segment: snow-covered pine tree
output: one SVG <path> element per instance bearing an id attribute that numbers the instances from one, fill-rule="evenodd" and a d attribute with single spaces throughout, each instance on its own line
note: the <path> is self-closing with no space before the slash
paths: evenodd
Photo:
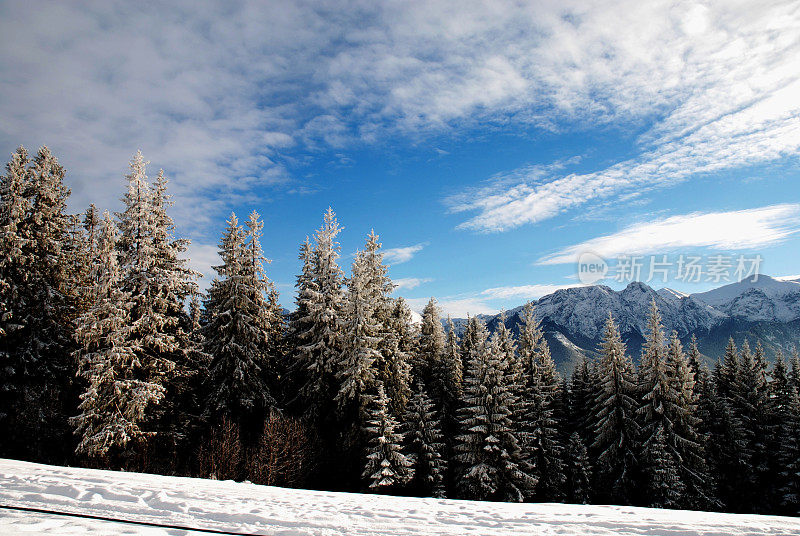
<path id="1" fill-rule="evenodd" d="M 711 442 L 712 431 L 718 410 L 718 398 L 708 368 L 702 361 L 696 338 L 693 334 L 688 353 L 688 364 L 695 381 L 694 389 L 697 406 L 696 416 L 697 420 L 696 428 L 697 440 L 701 447 L 703 455 L 702 464 L 703 464 L 702 479 L 699 496 L 705 498 L 697 504 L 701 509 L 706 510 L 719 508 L 719 502 L 716 496 L 717 483 L 716 476 L 712 470 L 712 461 L 717 456 L 711 452 L 714 448 Z"/>
<path id="2" fill-rule="evenodd" d="M 443 498 L 445 494 L 445 482 L 444 478 L 447 464 L 440 420 L 433 401 L 428 395 L 425 389 L 424 383 L 420 380 L 415 382 L 416 389 L 407 407 L 405 418 L 408 459 L 412 462 L 413 476 L 411 487 L 414 493 L 423 496 Z"/>
<path id="3" fill-rule="evenodd" d="M 368 439 L 368 445 L 365 464 L 362 476 L 368 490 L 379 493 L 389 493 L 397 491 L 408 483 L 413 475 L 410 461 L 402 451 L 403 435 L 398 430 L 398 423 L 388 410 L 389 402 L 382 385 L 379 384 L 377 394 L 370 410 L 370 418 L 365 429 L 365 434 Z"/>
<path id="4" fill-rule="evenodd" d="M 129 302 L 120 288 L 121 278 L 116 247 L 117 231 L 110 214 L 105 212 L 101 223 L 96 258 L 91 267 L 90 279 L 94 282 L 91 295 L 92 301 L 88 311 L 79 318 L 75 337 L 82 347 L 78 350 L 79 372 L 89 385 L 81 396 L 79 408 L 80 414 L 70 419 L 80 440 L 76 452 L 98 462 L 103 462 L 103 467 L 123 467 L 131 461 L 131 446 L 153 433 L 142 429 L 149 407 L 160 402 L 165 394 L 163 386 L 143 379 L 143 367 L 127 335 L 130 329 Z"/>
<path id="5" fill-rule="evenodd" d="M 315 244 L 311 253 L 310 278 L 298 299 L 298 305 L 303 307 L 307 312 L 302 322 L 306 327 L 296 351 L 297 366 L 302 370 L 303 383 L 300 388 L 305 417 L 313 423 L 320 424 L 324 421 L 330 421 L 336 392 L 335 383 L 335 366 L 341 355 L 341 342 L 340 337 L 342 325 L 341 310 L 344 301 L 342 287 L 344 276 L 337 262 L 340 248 L 336 239 L 341 229 L 332 208 L 328 208 L 324 216 L 324 223 L 315 235 Z"/>
<path id="6" fill-rule="evenodd" d="M 16 418 L 15 412 L 8 410 L 20 406 L 24 393 L 21 377 L 25 372 L 24 363 L 20 361 L 19 346 L 25 337 L 21 332 L 25 326 L 19 318 L 23 315 L 24 277 L 29 260 L 27 252 L 25 222 L 30 209 L 30 200 L 26 194 L 30 189 L 30 160 L 27 152 L 23 147 L 19 147 L 6 165 L 5 172 L 0 178 L 0 364 L 0 433 L 4 439 L 0 454 L 12 458 L 18 445 Z"/>
<path id="7" fill-rule="evenodd" d="M 631 359 L 627 356 L 625 345 L 622 341 L 618 328 L 610 312 L 605 325 L 597 371 L 599 386 L 592 412 L 594 416 L 594 441 L 592 448 L 597 460 L 594 489 L 602 502 L 625 504 L 632 502 L 638 464 L 637 457 L 638 426 L 636 420 L 637 407 L 635 370 Z M 587 370 L 578 377 L 581 383 L 590 382 Z"/>
<path id="8" fill-rule="evenodd" d="M 667 444 L 665 428 L 658 428 L 652 437 L 643 454 L 644 462 L 649 469 L 647 485 L 649 506 L 656 508 L 675 508 L 680 505 L 685 486 L 679 475 L 678 464 L 672 451 Z"/>
<path id="9" fill-rule="evenodd" d="M 524 456 L 533 465 L 533 475 L 538 482 L 532 498 L 540 502 L 557 502 L 563 499 L 565 479 L 563 464 L 564 448 L 557 418 L 557 407 L 560 402 L 560 378 L 550 354 L 549 347 L 544 337 L 532 303 L 528 303 L 524 308 L 521 319 L 519 343 L 520 372 L 510 371 L 513 378 L 520 378 L 519 384 L 511 387 L 518 390 L 520 400 L 517 427 L 520 431 Z"/>
<path id="10" fill-rule="evenodd" d="M 342 315 L 343 327 L 341 338 L 342 353 L 336 369 L 336 377 L 339 387 L 335 398 L 338 402 L 340 415 L 346 428 L 343 435 L 355 443 L 355 450 L 360 450 L 360 445 L 356 438 L 358 430 L 363 429 L 368 415 L 368 406 L 371 399 L 377 391 L 379 381 L 377 366 L 382 354 L 378 347 L 382 331 L 375 314 L 376 304 L 370 288 L 371 276 L 367 258 L 363 251 L 358 251 L 352 266 L 351 276 L 347 281 L 348 290 Z"/>
<path id="11" fill-rule="evenodd" d="M 307 236 L 299 249 L 298 258 L 301 262 L 301 272 L 296 277 L 295 289 L 296 287 L 295 310 L 290 315 L 287 338 L 288 350 L 291 354 L 291 359 L 288 365 L 289 372 L 287 380 L 287 407 L 297 414 L 305 414 L 304 401 L 300 388 L 307 384 L 309 372 L 303 358 L 308 356 L 300 350 L 310 343 L 313 332 L 313 325 L 310 313 L 310 302 L 316 295 L 316 283 L 314 277 L 314 257 L 312 244 Z"/>
<path id="12" fill-rule="evenodd" d="M 442 369 L 443 373 L 442 382 L 443 386 L 442 413 L 443 427 L 446 439 L 453 436 L 454 428 L 450 425 L 455 423 L 457 410 L 462 393 L 463 381 L 463 364 L 459 341 L 452 319 L 448 315 L 447 322 L 447 331 L 445 351 L 443 355 Z"/>
<path id="13" fill-rule="evenodd" d="M 10 407 L 16 408 L 14 415 L 6 413 L 4 435 L 5 455 L 43 461 L 63 460 L 68 453 L 70 429 L 67 423 L 68 406 L 72 405 L 72 379 L 75 375 L 74 364 L 70 357 L 75 347 L 71 336 L 74 326 L 74 291 L 70 277 L 70 263 L 65 247 L 73 218 L 66 213 L 66 202 L 70 193 L 63 182 L 65 171 L 47 147 L 41 147 L 31 163 L 23 147 L 18 149 L 7 166 L 0 188 L 0 225 L 3 231 L 0 272 L 3 317 L 2 332 L 4 387 L 9 389 Z"/>
<path id="14" fill-rule="evenodd" d="M 740 365 L 737 347 L 730 337 L 722 360 L 718 362 L 713 373 L 713 388 L 714 402 L 710 407 L 714 413 L 709 422 L 709 438 L 706 457 L 711 471 L 717 482 L 717 497 L 726 509 L 739 509 L 740 492 L 747 469 L 743 466 L 741 453 L 745 446 L 741 423 L 734 411 Z"/>
<path id="15" fill-rule="evenodd" d="M 764 502 L 769 487 L 768 476 L 768 459 L 771 454 L 767 452 L 769 433 L 769 393 L 766 372 L 766 364 L 760 343 L 753 354 L 746 339 L 741 348 L 738 372 L 733 401 L 734 416 L 741 425 L 743 444 L 740 453 L 740 464 L 743 468 L 744 488 L 739 491 L 739 502 L 742 511 L 764 512 L 770 506 Z"/>
<path id="16" fill-rule="evenodd" d="M 207 382 L 206 413 L 210 422 L 218 422 L 224 418 L 236 423 L 246 441 L 255 440 L 268 413 L 277 407 L 267 382 L 269 371 L 268 322 L 264 292 L 267 288 L 261 265 L 261 253 L 258 244 L 253 251 L 246 238 L 258 225 L 246 231 L 241 227 L 235 214 L 231 214 L 219 245 L 219 254 L 223 264 L 213 267 L 218 274 L 211 284 L 205 306 L 206 322 L 202 329 L 204 351 L 210 358 Z"/>
<path id="17" fill-rule="evenodd" d="M 381 380 L 386 388 L 390 403 L 390 409 L 394 415 L 403 415 L 408 401 L 411 395 L 411 376 L 412 372 L 411 359 L 416 352 L 418 333 L 412 322 L 411 310 L 403 297 L 399 297 L 390 301 L 392 308 L 388 323 L 388 335 L 383 339 L 382 362 L 380 369 Z"/>
<path id="18" fill-rule="evenodd" d="M 472 316 L 463 339 L 467 348 L 462 408 L 459 414 L 461 433 L 458 437 L 456 446 L 458 469 L 457 487 L 462 497 L 479 500 L 523 501 L 529 495 L 536 484 L 535 478 L 530 475 L 531 467 L 524 459 L 519 442 L 512 430 L 511 407 L 515 401 L 504 377 L 505 372 L 498 347 L 488 342 L 488 333 L 483 322 Z"/>
<path id="19" fill-rule="evenodd" d="M 435 298 L 431 297 L 423 310 L 418 347 L 415 357 L 412 361 L 412 374 L 415 380 L 420 380 L 429 387 L 430 393 L 438 408 L 442 407 L 447 372 L 444 368 L 444 358 L 446 343 L 446 337 L 441 320 L 441 314 Z"/>
<path id="20" fill-rule="evenodd" d="M 120 253 L 121 288 L 126 298 L 130 324 L 123 345 L 133 348 L 140 367 L 140 379 L 152 390 L 166 389 L 165 402 L 150 407 L 148 418 L 151 428 L 158 431 L 151 446 L 158 455 L 149 457 L 153 463 L 167 461 L 186 439 L 186 433 L 194 419 L 192 412 L 198 407 L 187 387 L 197 367 L 196 360 L 198 355 L 187 331 L 189 321 L 184 306 L 186 299 L 197 291 L 194 279 L 199 275 L 187 267 L 187 261 L 183 257 L 189 241 L 174 238 L 174 224 L 166 209 L 172 204 L 166 192 L 167 181 L 161 172 L 152 187 L 148 181 L 144 157 L 139 150 L 130 163 L 131 172 L 125 177 L 129 184 L 123 199 L 125 209 L 117 215 L 121 234 L 118 245 Z"/>
<path id="21" fill-rule="evenodd" d="M 707 508 L 713 504 L 713 499 L 710 495 L 707 486 L 709 475 L 705 459 L 704 444 L 698 432 L 700 421 L 697 415 L 698 406 L 694 374 L 676 332 L 672 331 L 667 350 L 667 367 L 672 385 L 673 401 L 665 407 L 673 414 L 668 418 L 672 424 L 671 437 L 667 434 L 666 438 L 673 441 L 667 445 L 672 451 L 680 479 L 685 488 L 679 502 L 682 506 L 697 509 Z"/>
<path id="22" fill-rule="evenodd" d="M 589 361 L 583 353 L 580 358 L 570 377 L 569 390 L 569 403 L 568 428 L 569 432 L 577 432 L 584 444 L 590 447 L 595 442 L 594 421 L 595 401 L 597 394 L 596 376 L 591 369 Z"/>
<path id="23" fill-rule="evenodd" d="M 676 443 L 680 440 L 674 427 L 676 416 L 681 410 L 678 404 L 678 396 L 674 388 L 674 382 L 669 368 L 660 315 L 654 299 L 651 304 L 647 325 L 646 339 L 643 347 L 639 375 L 639 389 L 641 396 L 641 404 L 637 411 L 637 415 L 641 441 L 642 483 L 649 505 L 665 507 L 664 491 L 658 487 L 665 485 L 665 477 L 660 473 L 665 469 L 658 464 L 671 464 L 675 473 L 674 478 L 683 486 L 680 474 L 678 471 L 679 455 L 675 450 Z M 673 479 L 671 472 L 668 479 Z"/>
<path id="24" fill-rule="evenodd" d="M 777 479 L 780 511 L 788 515 L 800 515 L 800 397 L 796 388 L 792 385 L 788 393 L 788 399 L 784 401 L 785 409 L 785 419 L 781 421 L 777 431 L 780 439 L 777 457 L 780 469 Z"/>
<path id="25" fill-rule="evenodd" d="M 573 432 L 569 438 L 567 445 L 565 458 L 566 496 L 566 501 L 570 503 L 579 504 L 588 504 L 591 496 L 591 486 L 590 482 L 592 469 L 590 462 L 587 449 L 577 432 Z"/>

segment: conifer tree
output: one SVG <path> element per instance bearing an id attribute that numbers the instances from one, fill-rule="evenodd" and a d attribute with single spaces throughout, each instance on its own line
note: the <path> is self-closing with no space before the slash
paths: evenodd
<path id="1" fill-rule="evenodd" d="M 146 174 L 146 163 L 140 151 L 133 156 L 127 178 L 128 188 L 123 198 L 124 210 L 118 214 L 120 233 L 119 243 L 121 278 L 120 286 L 126 300 L 130 324 L 124 345 L 132 348 L 141 367 L 140 378 L 154 392 L 166 388 L 166 403 L 153 404 L 148 416 L 149 427 L 158 433 L 151 444 L 164 461 L 187 440 L 186 433 L 196 422 L 195 412 L 198 406 L 189 387 L 197 368 L 197 349 L 191 341 L 187 328 L 189 321 L 183 304 L 196 290 L 196 273 L 186 266 L 187 262 L 183 257 L 189 241 L 174 238 L 174 224 L 166 210 L 173 204 L 166 192 L 167 182 L 161 171 L 152 186 Z"/>
<path id="2" fill-rule="evenodd" d="M 413 375 L 415 379 L 419 379 L 429 386 L 431 395 L 439 408 L 441 408 L 444 396 L 447 371 L 444 368 L 444 358 L 447 340 L 441 320 L 441 315 L 435 299 L 431 298 L 423 310 L 418 349 L 413 365 Z"/>
<path id="3" fill-rule="evenodd" d="M 380 380 L 378 376 L 378 363 L 381 357 L 379 346 L 382 330 L 375 313 L 376 304 L 370 287 L 371 279 L 369 260 L 363 252 L 357 252 L 352 268 L 352 274 L 348 281 L 348 289 L 343 314 L 342 352 L 336 375 L 339 387 L 336 397 L 341 412 L 346 415 L 345 424 L 348 428 L 344 435 L 353 439 L 359 429 L 363 428 L 367 415 L 369 401 L 376 391 Z M 349 425 L 355 426 L 355 431 L 349 429 Z"/>
<path id="4" fill-rule="evenodd" d="M 411 358 L 416 353 L 417 335 L 412 324 L 411 310 L 403 298 L 399 297 L 389 302 L 392 306 L 391 313 L 388 322 L 388 333 L 383 340 L 382 364 L 379 370 L 390 401 L 390 409 L 394 415 L 403 415 L 408 401 L 411 395 L 411 379 L 412 373 Z"/>
<path id="5" fill-rule="evenodd" d="M 302 322 L 307 326 L 305 332 L 300 334 L 302 343 L 296 348 L 298 365 L 303 372 L 303 384 L 299 387 L 304 403 L 304 414 L 311 422 L 318 423 L 330 419 L 330 412 L 336 394 L 335 383 L 335 366 L 341 354 L 341 309 L 343 302 L 342 286 L 344 275 L 337 262 L 340 249 L 337 238 L 341 228 L 332 209 L 328 208 L 324 216 L 323 226 L 316 232 L 314 246 L 310 256 L 309 279 L 298 298 L 298 303 L 306 312 Z"/>
<path id="6" fill-rule="evenodd" d="M 213 267 L 218 275 L 211 283 L 206 304 L 206 322 L 202 329 L 204 352 L 210 357 L 207 384 L 206 412 L 210 421 L 215 422 L 225 419 L 236 423 L 246 441 L 255 440 L 268 414 L 277 409 L 277 403 L 271 392 L 268 382 L 272 369 L 270 353 L 269 326 L 274 321 L 266 301 L 266 293 L 272 289 L 263 269 L 263 256 L 258 238 L 262 226 L 255 213 L 248 222 L 247 232 L 241 227 L 235 214 L 231 214 L 219 246 L 219 254 L 223 264 Z"/>
<path id="7" fill-rule="evenodd" d="M 377 395 L 370 411 L 370 419 L 364 433 L 369 439 L 365 465 L 362 476 L 369 490 L 379 493 L 387 493 L 397 491 L 408 483 L 412 476 L 411 462 L 402 451 L 403 435 L 397 430 L 398 423 L 388 410 L 389 401 L 381 384 L 379 385 Z"/>
<path id="8" fill-rule="evenodd" d="M 593 411 L 595 418 L 593 451 L 597 453 L 597 468 L 595 489 L 603 502 L 630 503 L 633 499 L 633 492 L 638 464 L 636 449 L 638 436 L 635 370 L 632 362 L 626 354 L 625 345 L 622 341 L 618 328 L 610 313 L 606 321 L 598 366 L 599 388 Z M 588 372 L 584 372 L 582 376 L 588 376 Z"/>
<path id="9" fill-rule="evenodd" d="M 416 381 L 416 391 L 409 402 L 405 418 L 407 430 L 408 458 L 412 462 L 413 474 L 412 489 L 421 496 L 429 496 L 441 498 L 445 497 L 445 483 L 444 478 L 447 462 L 445 456 L 443 439 L 439 417 L 432 400 L 427 393 L 423 382 Z"/>
<path id="10" fill-rule="evenodd" d="M 566 449 L 565 464 L 565 471 L 566 481 L 565 485 L 567 502 L 577 504 L 588 504 L 591 496 L 591 474 L 592 468 L 590 463 L 587 449 L 577 432 L 573 432 L 569 438 Z"/>
<path id="11" fill-rule="evenodd" d="M 125 466 L 130 460 L 129 443 L 135 443 L 152 434 L 143 428 L 149 406 L 160 402 L 164 395 L 164 387 L 143 379 L 143 366 L 136 354 L 136 347 L 130 344 L 127 334 L 130 328 L 129 302 L 120 288 L 121 278 L 116 248 L 117 242 L 117 229 L 110 215 L 107 211 L 103 217 L 97 248 L 97 258 L 91 268 L 91 279 L 94 283 L 91 294 L 92 304 L 87 312 L 79 318 L 76 338 L 82 346 L 79 350 L 80 374 L 89 384 L 81 396 L 80 415 L 70 419 L 80 440 L 76 452 L 111 467 Z"/>
<path id="12" fill-rule="evenodd" d="M 7 166 L 5 175 L 0 183 L 0 229 L 3 233 L 0 267 L 0 310 L 2 314 L 0 352 L 3 363 L 3 387 L 9 408 L 17 408 L 14 413 L 4 411 L 4 454 L 42 461 L 61 461 L 68 453 L 70 430 L 67 424 L 67 409 L 72 403 L 74 364 L 70 357 L 74 349 L 72 337 L 76 303 L 71 271 L 70 252 L 66 246 L 74 219 L 66 213 L 66 203 L 70 192 L 63 183 L 65 171 L 47 147 L 41 147 L 31 162 L 24 148 L 18 149 Z"/>
<path id="13" fill-rule="evenodd" d="M 460 465 L 457 486 L 462 497 L 481 500 L 521 501 L 528 496 L 537 482 L 530 474 L 531 468 L 523 458 L 519 442 L 512 429 L 511 410 L 514 401 L 504 377 L 505 371 L 504 364 L 499 357 L 499 349 L 496 344 L 490 345 L 488 341 L 488 333 L 483 322 L 472 316 L 464 337 L 465 342 L 467 367 L 465 371 L 463 405 L 460 415 L 460 427 L 461 433 L 458 437 L 456 462 Z"/>
<path id="14" fill-rule="evenodd" d="M 533 497 L 539 502 L 556 502 L 563 499 L 565 481 L 563 463 L 564 446 L 561 442 L 557 418 L 557 406 L 560 401 L 559 387 L 560 379 L 538 320 L 535 316 L 533 304 L 529 302 L 523 309 L 519 349 L 520 363 L 519 374 L 510 369 L 511 378 L 522 377 L 518 390 L 522 402 L 519 411 L 519 428 L 521 432 L 524 455 L 534 467 L 533 474 L 538 482 Z"/>
<path id="15" fill-rule="evenodd" d="M 682 494 L 684 490 L 684 485 L 679 475 L 678 464 L 671 449 L 667 445 L 664 428 L 658 428 L 653 436 L 651 441 L 647 444 L 643 453 L 644 461 L 648 469 L 648 478 L 646 485 L 649 500 L 648 506 L 658 508 L 675 508 L 680 504 Z"/>

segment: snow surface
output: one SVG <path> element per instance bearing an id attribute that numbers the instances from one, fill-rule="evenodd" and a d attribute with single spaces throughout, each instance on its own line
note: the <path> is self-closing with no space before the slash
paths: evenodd
<path id="1" fill-rule="evenodd" d="M 285 489 L 241 483 L 49 466 L 10 460 L 0 460 L 0 504 L 46 509 L 249 534 L 293 536 L 306 535 L 466 535 L 523 534 L 550 535 L 642 535 L 677 536 L 690 535 L 800 535 L 800 519 L 773 516 L 740 515 L 613 506 L 591 506 L 548 504 L 516 504 L 409 498 Z M 90 534 L 173 535 L 198 533 L 51 515 L 0 510 L 0 534 Z"/>

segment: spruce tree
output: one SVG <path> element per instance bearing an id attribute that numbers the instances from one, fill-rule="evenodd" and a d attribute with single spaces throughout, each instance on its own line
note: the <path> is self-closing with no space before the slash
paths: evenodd
<path id="1" fill-rule="evenodd" d="M 205 308 L 206 322 L 202 329 L 203 349 L 210 359 L 207 382 L 206 413 L 210 422 L 218 422 L 225 419 L 236 423 L 246 441 L 255 441 L 268 414 L 278 408 L 268 382 L 272 369 L 270 353 L 269 324 L 274 321 L 267 306 L 266 294 L 272 288 L 263 271 L 263 257 L 258 239 L 260 224 L 257 217 L 251 216 L 247 232 L 240 226 L 236 215 L 232 214 L 220 241 L 219 252 L 222 264 L 214 268 L 218 275 L 211 283 Z"/>
<path id="2" fill-rule="evenodd" d="M 460 434 L 457 439 L 456 460 L 459 466 L 457 485 L 461 497 L 479 500 L 523 501 L 537 484 L 535 478 L 530 475 L 531 468 L 523 458 L 519 442 L 512 429 L 511 408 L 515 402 L 504 377 L 506 371 L 496 344 L 489 344 L 487 331 L 483 322 L 472 316 L 464 337 L 467 350 L 463 400 L 460 415 Z"/>
<path id="3" fill-rule="evenodd" d="M 438 407 L 442 408 L 446 387 L 446 376 L 447 372 L 444 368 L 444 358 L 447 341 L 441 319 L 440 311 L 434 298 L 430 298 L 423 311 L 417 352 L 413 364 L 413 377 L 422 381 L 430 387 L 430 392 Z"/>
<path id="4" fill-rule="evenodd" d="M 440 420 L 432 399 L 428 396 L 423 381 L 417 381 L 415 392 L 408 404 L 405 420 L 407 431 L 408 457 L 412 464 L 414 476 L 411 485 L 412 490 L 418 495 L 442 498 L 445 496 L 445 482 L 444 478 L 447 464 Z"/>
<path id="5" fill-rule="evenodd" d="M 410 461 L 402 451 L 403 435 L 397 430 L 398 423 L 388 410 L 389 401 L 381 384 L 379 385 L 377 395 L 370 411 L 370 417 L 365 432 L 368 442 L 366 461 L 362 475 L 368 490 L 379 493 L 388 493 L 397 491 L 407 484 L 413 475 Z"/>
<path id="6" fill-rule="evenodd" d="M 300 388 L 306 418 L 313 423 L 319 424 L 326 420 L 330 425 L 331 409 L 336 394 L 335 381 L 335 366 L 341 355 L 341 339 L 343 294 L 342 287 L 344 276 L 337 262 L 340 255 L 340 248 L 336 239 L 341 229 L 333 211 L 330 207 L 324 215 L 324 223 L 316 233 L 310 261 L 310 279 L 298 298 L 306 312 L 303 321 L 307 329 L 301 336 L 301 344 L 296 348 L 298 365 L 303 372 L 303 383 Z"/>
<path id="7" fill-rule="evenodd" d="M 126 299 L 130 325 L 123 344 L 132 348 L 140 367 L 140 377 L 147 389 L 154 392 L 166 388 L 165 403 L 154 404 L 148 416 L 150 430 L 158 432 L 148 444 L 159 454 L 153 462 L 151 455 L 145 458 L 154 463 L 166 462 L 187 442 L 187 431 L 195 426 L 198 405 L 189 387 L 198 367 L 197 360 L 199 356 L 187 330 L 189 322 L 184 303 L 196 290 L 196 273 L 188 268 L 184 256 L 189 241 L 174 238 L 174 224 L 166 210 L 173 204 L 166 192 L 167 181 L 161 171 L 152 186 L 146 174 L 146 163 L 140 151 L 134 155 L 130 165 L 131 171 L 126 177 L 129 185 L 123 198 L 124 210 L 118 214 L 120 233 L 119 241 L 121 278 L 120 287 Z"/>
<path id="8" fill-rule="evenodd" d="M 609 312 L 605 326 L 597 372 L 599 380 L 599 391 L 595 400 L 593 412 L 595 420 L 592 451 L 596 453 L 597 460 L 595 489 L 601 501 L 625 504 L 632 502 L 638 462 L 637 457 L 638 426 L 636 420 L 637 409 L 635 371 L 632 361 L 628 357 L 617 326 Z M 584 383 L 588 381 L 588 371 L 582 373 Z"/>
<path id="9" fill-rule="evenodd" d="M 70 357 L 74 349 L 73 337 L 76 295 L 71 272 L 73 251 L 67 246 L 74 218 L 66 213 L 66 203 L 70 192 L 63 183 L 65 171 L 47 147 L 41 147 L 31 162 L 24 148 L 19 148 L 6 167 L 6 173 L 0 182 L 0 228 L 3 234 L 0 267 L 0 314 L 2 314 L 0 352 L 3 373 L 4 408 L 16 408 L 16 412 L 2 412 L 4 455 L 46 461 L 62 462 L 69 454 L 70 429 L 67 424 L 68 407 L 72 405 L 74 364 Z"/>
<path id="10" fill-rule="evenodd" d="M 78 353 L 80 375 L 87 381 L 87 387 L 80 398 L 79 415 L 70 419 L 80 440 L 76 452 L 108 467 L 123 467 L 129 463 L 131 458 L 129 443 L 136 443 L 153 434 L 143 428 L 150 406 L 161 402 L 164 396 L 164 386 L 147 381 L 143 365 L 137 357 L 136 350 L 127 335 L 130 330 L 129 302 L 120 288 L 121 278 L 117 252 L 117 229 L 107 211 L 103 217 L 97 248 L 97 257 L 91 268 L 91 279 L 94 283 L 91 294 L 92 301 L 89 310 L 79 318 L 76 337 L 81 346 Z"/>
<path id="11" fill-rule="evenodd" d="M 565 459 L 565 474 L 566 480 L 565 485 L 567 502 L 577 504 L 588 504 L 591 496 L 591 476 L 592 468 L 590 463 L 587 449 L 577 432 L 573 432 L 569 438 L 567 445 Z"/>
<path id="12" fill-rule="evenodd" d="M 520 333 L 519 355 L 520 363 L 519 373 L 509 369 L 511 379 L 521 378 L 518 390 L 521 401 L 519 412 L 519 429 L 521 433 L 524 454 L 533 466 L 533 475 L 538 481 L 533 498 L 540 502 L 556 502 L 563 499 L 565 481 L 563 463 L 564 447 L 561 440 L 557 418 L 557 406 L 560 401 L 559 385 L 560 380 L 538 320 L 535 315 L 533 304 L 528 302 L 523 311 Z M 497 339 L 501 344 L 506 337 Z M 505 333 L 501 328 L 497 333 Z"/>

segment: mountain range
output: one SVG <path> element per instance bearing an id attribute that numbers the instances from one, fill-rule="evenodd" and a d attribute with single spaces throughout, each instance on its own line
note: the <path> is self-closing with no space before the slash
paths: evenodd
<path id="1" fill-rule="evenodd" d="M 610 311 L 618 324 L 629 353 L 637 362 L 645 336 L 647 317 L 651 301 L 655 300 L 661 313 L 666 335 L 675 330 L 686 347 L 693 335 L 697 337 L 699 349 L 710 365 L 723 355 L 728 339 L 733 337 L 738 346 L 747 338 L 752 346 L 760 340 L 768 359 L 773 359 L 778 350 L 790 355 L 796 345 L 800 346 L 800 278 L 773 278 L 763 274 L 702 293 L 686 294 L 667 288 L 656 290 L 642 282 L 631 282 L 624 290 L 616 291 L 605 285 L 597 285 L 561 289 L 534 302 L 536 314 L 540 320 L 554 359 L 562 372 L 569 372 L 583 355 L 590 357 L 595 355 L 602 336 L 603 325 Z M 505 324 L 517 334 L 522 310 L 521 306 L 506 312 Z M 496 328 L 501 319 L 499 315 L 482 315 L 490 331 Z M 456 319 L 457 330 L 463 331 L 467 319 Z"/>

